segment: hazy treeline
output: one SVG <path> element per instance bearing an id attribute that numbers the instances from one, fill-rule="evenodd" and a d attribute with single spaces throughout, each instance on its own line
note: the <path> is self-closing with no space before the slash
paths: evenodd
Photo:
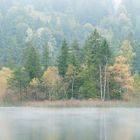
<path id="1" fill-rule="evenodd" d="M 98 28 L 99 32 L 107 39 L 113 51 L 113 53 L 117 53 L 118 49 L 124 40 L 128 40 L 132 43 L 136 56 L 133 63 L 133 70 L 138 72 L 138 74 L 140 70 L 139 57 L 140 48 L 139 50 L 139 28 L 140 24 L 139 19 L 139 5 L 140 5 L 138 0 L 133 1 L 131 0 L 123 0 L 121 5 L 116 4 L 114 0 L 99 0 L 101 1 L 93 0 L 88 1 L 84 0 L 58 0 L 60 1 L 52 0 L 19 0 L 1 0 L 0 9 L 0 28 L 1 26 L 0 35 L 0 67 L 6 66 L 12 68 L 23 63 L 22 61 L 23 59 L 22 53 L 26 47 L 26 44 L 29 38 L 33 37 L 33 46 L 42 54 L 42 49 L 45 43 L 48 42 L 51 54 L 56 58 L 59 52 L 62 39 L 66 38 L 68 43 L 71 43 L 72 40 L 77 39 L 80 45 L 84 43 L 83 42 L 90 33 L 96 28 Z"/>
<path id="2" fill-rule="evenodd" d="M 22 66 L 15 68 L 11 70 L 7 68 L 3 68 L 2 71 L 7 79 L 7 83 L 5 83 L 7 91 L 5 92 L 4 99 L 6 100 L 10 99 L 31 100 L 56 100 L 79 99 L 97 99 L 106 100 L 115 99 L 128 100 L 133 99 L 138 97 L 139 87 L 139 83 L 140 79 L 138 74 L 132 75 L 132 63 L 135 55 L 133 51 L 133 48 L 128 40 L 125 40 L 121 46 L 118 53 L 114 56 L 110 47 L 106 39 L 99 34 L 97 30 L 94 30 L 87 38 L 81 48 L 78 43 L 76 39 L 69 45 L 65 39 L 62 42 L 61 48 L 59 54 L 57 58 L 57 64 L 53 66 L 52 59 L 50 56 L 48 48 L 48 44 L 44 45 L 42 55 L 40 55 L 35 47 L 33 47 L 32 41 L 29 41 L 26 48 L 23 53 L 24 57 L 24 62 Z"/>
<path id="3" fill-rule="evenodd" d="M 133 98 L 138 98 L 140 80 L 139 76 L 140 70 L 140 60 L 139 33 L 139 1 L 126 0 L 122 0 L 120 4 L 115 2 L 114 0 L 93 0 L 89 1 L 81 0 L 73 1 L 75 0 L 40 0 L 19 0 L 21 1 L 13 0 L 0 0 L 0 65 L 1 69 L 0 73 L 1 77 L 1 95 L 5 100 L 11 99 L 30 100 L 49 100 L 72 99 L 89 99 L 91 98 L 104 100 L 109 99 L 122 99 L 129 100 Z"/>

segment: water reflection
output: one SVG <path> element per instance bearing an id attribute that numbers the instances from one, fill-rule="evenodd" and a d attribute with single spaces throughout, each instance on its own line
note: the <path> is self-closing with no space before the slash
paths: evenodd
<path id="1" fill-rule="evenodd" d="M 10 127 L 8 121 L 4 115 L 2 114 L 0 114 L 0 140 L 11 140 Z"/>
<path id="2" fill-rule="evenodd" d="M 84 108 L 80 109 L 76 108 L 62 109 L 46 109 L 24 108 L 0 108 L 0 140 L 57 140 L 140 140 L 140 132 L 139 134 L 140 127 L 139 120 L 140 122 L 140 109 L 103 109 L 93 108 L 87 109 Z"/>

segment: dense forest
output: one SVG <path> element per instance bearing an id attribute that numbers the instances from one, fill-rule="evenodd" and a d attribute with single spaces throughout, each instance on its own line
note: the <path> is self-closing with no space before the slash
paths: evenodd
<path id="1" fill-rule="evenodd" d="M 88 99 L 115 100 L 125 100 L 140 99 L 140 44 L 139 40 L 140 28 L 140 16 L 139 14 L 140 4 L 139 0 L 117 0 L 90 0 L 90 2 L 85 0 L 13 0 L 0 0 L 0 68 L 0 100 L 4 101 L 27 100 L 49 100 Z"/>

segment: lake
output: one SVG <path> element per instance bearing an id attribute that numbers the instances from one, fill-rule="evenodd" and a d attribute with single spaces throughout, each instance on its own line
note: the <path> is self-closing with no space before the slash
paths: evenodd
<path id="1" fill-rule="evenodd" d="M 140 109 L 132 108 L 134 109 L 116 108 L 105 109 L 103 108 L 64 108 L 60 109 L 30 108 L 0 108 L 0 140 L 140 140 Z"/>

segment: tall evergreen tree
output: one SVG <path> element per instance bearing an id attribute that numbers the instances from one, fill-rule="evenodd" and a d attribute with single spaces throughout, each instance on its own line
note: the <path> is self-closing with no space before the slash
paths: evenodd
<path id="1" fill-rule="evenodd" d="M 82 98 L 96 98 L 97 96 L 97 92 L 96 85 L 95 81 L 96 81 L 94 73 L 95 73 L 95 66 L 93 62 L 93 57 L 92 48 L 90 47 L 86 47 L 85 50 L 85 58 L 84 62 L 85 60 L 84 65 L 82 71 L 80 72 L 80 76 L 82 83 L 81 87 L 82 91 L 81 95 L 82 93 Z"/>
<path id="2" fill-rule="evenodd" d="M 110 55 L 111 57 L 111 52 L 108 44 L 106 40 L 107 39 L 105 39 L 100 35 L 96 29 L 95 30 L 92 34 L 91 32 L 91 34 L 87 39 L 85 45 L 85 51 L 90 51 L 90 55 L 85 53 L 85 58 L 88 57 L 90 61 L 88 63 L 90 62 L 90 65 L 94 65 L 95 69 L 96 68 L 94 72 L 94 75 L 96 79 L 97 87 L 100 88 L 100 97 L 103 101 L 105 98 L 107 82 L 107 76 L 106 78 L 107 69 L 107 65 L 109 61 Z M 90 56 L 87 56 L 88 55 Z"/>
<path id="3" fill-rule="evenodd" d="M 29 85 L 29 79 L 30 81 L 29 76 L 25 70 L 24 68 L 16 68 L 13 73 L 11 77 L 10 78 L 9 80 L 8 78 L 8 83 L 9 87 L 18 93 L 19 93 L 19 97 L 21 101 L 22 99 L 22 95 L 24 90 L 27 89 L 28 83 Z"/>
<path id="4" fill-rule="evenodd" d="M 78 68 L 80 66 L 81 60 L 81 51 L 79 47 L 79 45 L 77 41 L 78 40 L 74 40 L 71 45 L 70 49 L 69 50 L 69 58 L 68 63 L 73 65 L 74 66 Z"/>
<path id="5" fill-rule="evenodd" d="M 35 48 L 33 47 L 31 43 L 28 44 L 30 45 L 26 48 L 25 61 L 25 69 L 28 74 L 30 78 L 30 80 L 34 78 L 36 78 L 40 76 L 40 61 L 39 54 Z"/>
<path id="6" fill-rule="evenodd" d="M 47 70 L 46 69 L 48 68 L 49 64 L 49 58 L 50 60 L 49 55 L 49 51 L 48 44 L 45 44 L 43 48 L 43 58 L 42 56 L 43 69 Z"/>
<path id="7" fill-rule="evenodd" d="M 59 74 L 64 77 L 66 73 L 68 65 L 68 46 L 66 40 L 63 40 L 61 50 L 60 49 L 60 54 L 58 60 L 58 64 Z"/>
<path id="8" fill-rule="evenodd" d="M 78 76 L 79 71 L 80 73 L 80 68 L 81 58 L 80 60 L 81 55 L 81 51 L 79 47 L 79 45 L 77 41 L 78 40 L 74 40 L 71 45 L 69 49 L 68 58 L 68 66 L 65 79 L 68 85 L 68 95 L 67 97 L 72 99 L 74 98 L 78 98 L 78 96 L 79 84 L 80 84 L 78 80 L 79 79 Z"/>

